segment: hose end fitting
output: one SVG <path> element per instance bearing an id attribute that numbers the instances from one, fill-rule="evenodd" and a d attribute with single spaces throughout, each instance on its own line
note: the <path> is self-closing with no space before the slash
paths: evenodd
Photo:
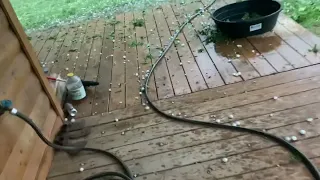
<path id="1" fill-rule="evenodd" d="M 0 115 L 4 114 L 6 111 L 11 111 L 12 107 L 12 103 L 13 104 L 11 100 L 1 100 L 0 103 Z"/>

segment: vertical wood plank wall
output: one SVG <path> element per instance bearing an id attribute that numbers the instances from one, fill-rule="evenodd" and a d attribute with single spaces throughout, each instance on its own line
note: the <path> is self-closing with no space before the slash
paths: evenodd
<path id="1" fill-rule="evenodd" d="M 62 111 L 60 106 L 53 94 L 52 89 L 49 89 L 49 85 L 46 81 L 41 69 L 40 65 L 36 58 L 19 22 L 8 0 L 0 0 L 0 96 L 0 100 L 5 99 L 9 99 L 13 101 L 15 108 L 32 118 L 37 125 L 42 129 L 47 138 L 52 139 L 55 134 L 61 125 Z M 38 137 L 31 127 L 21 120 L 7 113 L 0 117 L 0 180 L 36 180 L 45 180 L 51 164 L 53 153 L 52 149 L 48 148 Z"/>

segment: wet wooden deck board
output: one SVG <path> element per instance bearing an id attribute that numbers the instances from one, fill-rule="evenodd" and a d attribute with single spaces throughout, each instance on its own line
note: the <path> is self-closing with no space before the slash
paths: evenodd
<path id="1" fill-rule="evenodd" d="M 54 42 L 51 49 L 50 50 L 47 56 L 42 59 L 38 59 L 42 62 L 44 62 L 46 63 L 45 66 L 50 71 L 59 61 L 57 58 L 60 51 L 62 47 L 62 45 L 67 35 L 68 31 L 70 27 L 68 26 L 63 28 L 62 29 L 61 27 L 57 36 L 53 38 Z M 58 73 L 58 70 L 56 70 L 56 71 L 52 73 Z M 41 56 L 37 57 L 40 58 Z"/>
<path id="2" fill-rule="evenodd" d="M 215 111 L 220 111 L 226 108 L 234 108 L 238 111 L 236 107 L 241 106 L 245 106 L 248 108 L 253 108 L 247 104 L 254 103 L 262 103 L 262 101 L 268 100 L 272 94 L 274 94 L 273 90 L 278 90 L 278 96 L 285 96 L 296 93 L 303 88 L 299 86 L 305 85 L 303 86 L 310 86 L 302 89 L 310 89 L 318 86 L 311 85 L 305 83 L 315 83 L 316 79 L 312 79 L 315 81 L 310 82 L 307 80 L 302 80 L 295 82 L 288 83 L 268 88 L 262 90 L 240 95 L 235 98 L 235 97 L 226 98 L 218 99 L 214 101 L 210 101 L 199 103 L 198 102 L 196 107 L 202 109 L 194 112 L 194 113 L 190 110 L 186 111 L 183 109 L 188 109 L 192 107 L 192 105 L 187 105 L 181 106 L 177 108 L 171 108 L 171 110 L 166 110 L 166 113 L 170 111 L 174 113 L 178 113 L 179 112 L 187 114 L 189 117 L 194 116 L 209 116 L 212 109 Z M 108 133 L 105 135 L 100 135 L 97 131 L 87 137 L 91 139 L 99 137 L 103 137 L 108 135 Z M 152 121 L 159 122 L 165 122 L 165 121 L 152 115 L 144 117 L 146 118 L 155 119 Z M 110 124 L 101 125 L 93 128 L 94 129 L 102 129 L 106 130 L 110 128 Z M 134 119 L 141 120 L 139 127 L 140 126 L 148 123 L 145 121 L 141 121 L 145 118 L 138 117 Z M 297 88 L 289 92 L 281 89 L 285 89 L 286 88 Z M 209 103 L 210 104 L 216 107 L 208 107 Z M 247 100 L 243 101 L 244 98 L 247 98 Z M 133 120 L 130 121 L 135 125 Z M 132 125 L 131 122 L 127 126 Z M 125 122 L 130 122 L 126 120 Z M 92 142 L 93 144 L 96 142 Z M 166 103 L 161 102 L 164 104 Z M 249 97 L 246 96 L 251 96 Z"/>
<path id="3" fill-rule="evenodd" d="M 59 74 L 63 72 L 64 75 L 66 75 L 69 71 L 65 63 L 69 60 L 69 51 L 71 47 L 73 38 L 75 37 L 76 32 L 78 29 L 78 27 L 76 26 L 72 26 L 67 33 L 64 40 L 62 44 L 62 46 L 56 58 L 56 62 L 53 65 L 50 71 L 50 72 Z"/>
<path id="4" fill-rule="evenodd" d="M 111 36 L 114 32 L 115 30 L 114 25 L 110 24 L 110 22 L 106 22 L 104 34 L 103 38 L 102 36 L 103 41 L 101 58 L 100 67 L 99 65 L 98 81 L 100 84 L 95 89 L 94 99 L 93 101 L 94 107 L 93 105 L 92 111 L 96 114 L 100 114 L 108 111 L 108 108 L 110 100 L 110 93 L 109 89 L 111 88 L 112 70 L 113 64 L 113 60 L 114 44 L 112 40 L 112 36 Z"/>
<path id="5" fill-rule="evenodd" d="M 151 48 L 147 48 L 147 53 L 146 51 L 144 58 L 143 56 L 145 62 L 151 65 L 153 64 L 151 63 L 157 60 L 155 59 L 159 56 L 159 52 L 163 50 L 159 34 L 157 30 L 157 26 L 154 19 L 153 11 L 151 10 L 146 10 L 144 18 L 146 22 L 145 25 L 147 38 L 148 42 L 147 44 Z M 158 65 L 158 66 L 155 70 L 154 75 L 154 79 L 158 98 L 161 99 L 172 97 L 174 96 L 174 92 L 172 83 L 172 79 L 171 79 L 168 67 L 169 63 L 166 61 L 161 61 Z M 143 80 L 145 73 L 150 68 L 146 68 L 145 65 L 142 65 L 142 80 Z M 147 55 L 151 56 L 152 60 L 148 59 L 147 60 Z M 154 95 L 149 95 L 152 96 L 156 96 Z"/>
<path id="6" fill-rule="evenodd" d="M 286 177 L 291 175 L 285 173 L 298 163 L 303 169 L 300 163 L 293 160 L 291 155 L 285 150 L 269 140 L 249 134 L 220 129 L 209 128 L 174 122 L 163 118 L 151 112 L 151 114 L 110 123 L 105 126 L 98 126 L 92 129 L 92 133 L 89 137 L 88 146 L 107 149 L 121 157 L 138 177 L 136 179 L 192 179 L 233 178 L 252 175 L 259 176 L 258 171 L 265 172 L 268 168 L 270 175 Z M 239 92 L 223 98 L 178 107 L 168 110 L 176 114 L 180 112 L 204 121 L 214 121 L 213 115 L 224 123 L 230 124 L 235 121 L 240 121 L 241 126 L 253 128 L 265 129 L 269 132 L 281 137 L 295 135 L 299 139 L 294 144 L 311 158 L 319 158 L 320 153 L 319 138 L 320 133 L 319 129 L 320 123 L 317 110 L 320 103 L 320 75 L 314 70 L 310 76 L 306 76 L 301 79 L 263 88 L 245 93 Z M 119 170 L 117 165 L 111 160 L 102 158 L 95 154 L 87 154 L 78 158 L 70 158 L 63 153 L 56 153 L 49 179 L 55 180 L 74 179 L 81 179 L 95 173 L 108 170 Z M 312 179 L 308 173 L 303 171 L 299 178 Z M 79 166 L 82 162 L 86 170 L 78 174 Z M 300 129 L 305 129 L 308 133 L 304 136 L 299 135 Z M 229 161 L 225 163 L 220 162 L 222 157 L 228 157 Z M 316 118 L 311 124 L 305 120 L 310 117 Z M 272 77 L 282 79 L 284 74 L 277 74 Z M 234 114 L 234 119 L 227 118 L 229 114 Z M 239 87 L 247 85 L 242 83 L 236 83 Z M 280 165 L 282 172 L 274 168 Z M 273 99 L 274 95 L 280 96 L 278 100 Z M 285 76 L 293 76 L 286 71 Z M 303 68 L 295 71 L 304 71 Z M 195 94 L 189 94 L 187 95 L 191 97 Z M 100 134 L 103 130 L 106 134 Z M 308 66 L 306 71 L 310 72 Z M 161 101 L 171 101 L 171 99 Z M 122 136 L 121 132 L 126 132 Z"/>
<path id="7" fill-rule="evenodd" d="M 41 32 L 41 34 L 38 39 L 34 46 L 34 49 L 36 53 L 37 56 L 39 53 L 42 49 L 45 43 L 49 37 L 51 33 L 53 30 L 54 29 L 51 29 Z"/>
<path id="8" fill-rule="evenodd" d="M 139 96 L 138 89 L 144 81 L 144 75 L 169 41 L 175 30 L 185 19 L 183 12 L 193 13 L 195 7 L 201 7 L 208 2 L 204 1 L 187 4 L 176 4 L 168 5 L 144 12 L 134 12 L 132 17 L 125 22 L 125 16 L 121 23 L 112 24 L 117 30 L 108 29 L 105 33 L 100 33 L 101 42 L 97 43 L 93 38 L 97 24 L 97 20 L 76 24 L 42 32 L 35 32 L 31 34 L 31 42 L 34 46 L 44 67 L 48 67 L 50 73 L 61 73 L 63 77 L 69 72 L 73 72 L 84 79 L 97 80 L 103 85 L 97 88 L 89 88 L 86 100 L 74 103 L 82 113 L 78 117 L 86 117 L 92 114 L 100 114 L 105 112 L 118 110 L 136 106 L 138 102 L 144 101 Z M 150 94 L 153 100 L 170 98 L 179 95 L 183 95 L 203 90 L 269 75 L 278 73 L 316 64 L 320 62 L 319 55 L 308 51 L 314 44 L 319 43 L 320 39 L 284 15 L 280 16 L 278 24 L 274 32 L 267 33 L 263 35 L 240 39 L 216 45 L 203 43 L 204 37 L 199 35 L 196 31 L 202 29 L 201 23 L 206 22 L 213 23 L 206 14 L 198 17 L 192 22 L 192 26 L 184 29 L 183 33 L 179 35 L 179 42 L 169 52 L 166 56 L 166 60 L 161 62 L 152 78 L 150 86 Z M 96 60 L 89 62 L 95 53 L 94 49 L 101 49 L 103 41 L 108 38 L 113 39 L 116 34 L 114 47 L 108 45 L 108 55 L 96 54 Z M 145 23 L 143 27 L 133 28 L 132 19 L 144 19 Z M 214 8 L 220 7 L 235 0 L 218 0 Z M 134 48 L 129 47 L 133 41 L 144 43 Z M 101 23 L 105 26 L 110 20 L 100 19 Z M 241 76 L 233 76 L 237 72 L 241 72 Z M 99 78 L 100 73 L 106 80 Z M 105 62 L 107 57 L 113 60 Z M 126 56 L 126 62 L 122 56 Z"/>
<path id="9" fill-rule="evenodd" d="M 102 57 L 103 39 L 105 23 L 105 21 L 100 19 L 97 22 L 95 30 L 93 36 L 91 37 L 92 41 L 92 44 L 89 56 L 87 60 L 86 65 L 87 65 L 85 73 L 84 80 L 89 81 L 97 81 L 98 79 L 99 68 L 101 64 Z M 95 114 L 97 113 L 92 111 L 92 108 L 96 106 L 93 102 L 95 91 L 95 87 L 87 87 L 86 89 L 87 95 L 78 105 L 78 110 L 82 112 L 83 116 L 90 116 L 91 114 Z"/>
<path id="10" fill-rule="evenodd" d="M 171 79 L 171 80 L 175 95 L 179 95 L 186 94 L 192 92 L 187 77 L 186 79 L 185 70 L 183 67 L 180 63 L 182 63 L 178 53 L 177 47 L 173 46 L 172 47 L 168 52 L 166 56 L 167 65 Z M 171 36 L 170 29 L 169 29 L 164 15 L 162 11 L 162 8 L 158 8 L 153 11 L 154 13 L 154 18 L 156 22 L 157 29 L 161 43 L 162 47 L 166 47 L 169 44 Z"/>
<path id="11" fill-rule="evenodd" d="M 237 82 L 242 81 L 242 77 L 235 77 L 233 74 L 237 72 L 236 68 L 234 67 L 232 63 L 230 63 L 228 58 L 222 55 L 222 53 L 217 52 L 215 46 L 212 42 L 208 44 L 204 42 L 203 44 L 204 44 L 207 54 L 208 53 L 219 72 L 225 83 L 226 84 L 234 83 Z M 213 22 L 208 19 L 208 14 L 205 18 L 205 16 L 198 16 L 192 23 L 197 31 L 199 31 L 203 29 L 203 28 L 202 24 L 206 22 Z M 191 11 L 192 7 L 192 5 L 186 5 L 187 11 Z M 197 7 L 201 7 L 202 5 L 201 3 L 197 2 L 193 4 Z M 200 37 L 201 41 L 205 41 L 206 37 L 199 35 L 198 36 Z M 176 6 L 174 7 L 178 6 L 180 5 L 174 5 Z M 183 8 L 185 7 L 180 7 Z"/>
<path id="12" fill-rule="evenodd" d="M 146 12 L 134 12 L 134 19 L 143 19 L 145 22 L 144 26 L 140 27 L 135 27 L 135 35 L 133 35 L 137 43 L 143 43 L 137 46 L 137 59 L 139 66 L 138 72 L 140 83 L 143 83 L 145 79 L 145 74 L 150 68 L 155 60 L 157 56 L 155 55 L 156 51 L 156 44 L 159 43 L 160 45 L 159 37 L 156 31 L 148 31 L 148 29 L 155 29 L 154 21 L 152 21 L 153 17 L 152 11 Z M 154 74 L 151 76 L 149 85 L 150 91 L 150 100 L 157 100 L 159 95 L 162 99 L 166 97 L 171 97 L 174 95 L 171 83 L 169 74 L 164 62 L 160 64 L 155 73 L 162 75 L 158 80 L 158 84 L 160 83 L 159 80 L 161 80 L 162 84 L 158 86 L 156 85 L 155 76 Z M 146 55 L 151 55 L 153 59 L 148 59 Z M 149 44 L 150 49 L 145 47 Z M 154 49 L 155 50 L 151 52 L 151 49 Z"/>
<path id="13" fill-rule="evenodd" d="M 55 28 L 55 30 L 54 28 L 47 39 L 46 37 L 46 41 L 39 53 L 38 55 L 39 61 L 40 59 L 43 63 L 47 63 L 45 61 L 47 56 L 51 50 L 51 48 L 52 48 L 55 41 L 55 39 L 60 31 L 60 29 L 59 28 Z"/>
<path id="14" fill-rule="evenodd" d="M 206 53 L 203 44 L 195 31 L 189 26 L 189 28 L 184 29 L 182 33 L 185 36 L 187 40 L 193 55 L 195 58 L 195 62 L 197 63 L 202 74 L 208 87 L 211 88 L 220 86 L 224 84 L 224 82 L 219 73 L 208 53 Z M 181 10 L 176 8 L 176 6 L 170 6 L 171 12 L 172 10 L 178 22 L 180 25 L 185 22 L 183 21 L 185 20 L 183 15 L 179 13 Z"/>
<path id="15" fill-rule="evenodd" d="M 182 66 L 184 70 L 186 78 L 187 78 L 192 91 L 193 92 L 195 92 L 200 90 L 207 89 L 208 87 L 204 79 L 204 77 L 194 56 L 184 33 L 180 33 L 177 38 L 175 42 L 175 46 L 179 55 L 181 63 L 180 66 Z M 172 37 L 175 33 L 176 29 L 178 29 L 180 25 L 174 15 L 170 5 L 166 5 L 162 7 L 162 11 L 165 16 L 166 21 L 168 25 L 171 35 Z"/>
<path id="16" fill-rule="evenodd" d="M 91 134 L 86 138 L 90 147 L 106 149 L 118 155 L 130 168 L 139 180 L 154 180 L 171 179 L 180 180 L 207 179 L 242 180 L 259 179 L 313 179 L 301 162 L 294 161 L 293 156 L 273 142 L 263 138 L 249 134 L 220 129 L 210 128 L 174 122 L 164 118 L 138 104 L 143 100 L 139 98 L 138 90 L 144 74 L 152 64 L 159 54 L 160 48 L 166 44 L 176 28 L 185 20 L 180 11 L 193 13 L 194 9 L 204 6 L 200 1 L 185 5 L 167 5 L 144 13 L 138 12 L 123 15 L 120 24 L 112 25 L 104 20 L 88 22 L 74 29 L 66 27 L 55 29 L 50 33 L 58 34 L 56 39 L 41 40 L 34 35 L 33 44 L 44 43 L 38 57 L 57 73 L 62 72 L 67 73 L 66 68 L 85 79 L 98 81 L 102 84 L 95 88 L 90 88 L 87 99 L 75 104 L 79 111 L 79 116 L 86 121 L 86 125 L 91 128 Z M 234 59 L 229 63 L 230 57 L 225 57 L 212 44 L 206 45 L 193 29 L 185 29 L 180 36 L 180 45 L 173 47 L 168 57 L 170 61 L 164 61 L 156 71 L 152 83 L 153 88 L 152 95 L 157 106 L 167 113 L 179 114 L 205 121 L 214 121 L 219 118 L 222 123 L 230 124 L 235 121 L 239 121 L 241 126 L 262 129 L 281 137 L 295 135 L 299 140 L 293 144 L 300 149 L 320 167 L 320 124 L 318 111 L 320 104 L 320 73 L 319 56 L 308 51 L 319 39 L 301 26 L 281 15 L 275 32 L 259 36 L 235 40 L 231 45 L 222 44 L 222 51 L 230 53 L 237 52 L 241 54 L 240 60 Z M 64 153 L 57 152 L 49 176 L 49 180 L 78 180 L 103 171 L 118 171 L 119 167 L 111 160 L 96 154 L 86 154 L 72 158 Z M 133 29 L 130 20 L 134 18 L 145 18 L 145 26 Z M 201 27 L 200 22 L 207 20 L 207 17 L 199 17 L 192 23 L 198 31 Z M 129 48 L 133 39 L 145 42 L 136 48 Z M 154 58 L 144 63 L 145 57 L 150 52 Z M 242 71 L 242 77 L 234 77 L 232 72 Z M 301 129 L 308 131 L 304 137 L 298 133 Z M 77 172 L 83 162 L 85 171 L 81 173 Z M 305 120 L 310 117 L 315 118 L 311 124 Z M 230 159 L 227 163 L 220 162 L 223 157 Z M 113 43 L 111 33 L 115 31 L 115 43 Z M 77 48 L 77 52 L 68 52 L 72 48 Z M 225 4 L 221 0 L 216 6 Z M 197 69 L 193 73 L 187 69 Z M 273 96 L 278 96 L 279 100 L 274 100 Z M 235 118 L 227 118 L 231 113 Z M 50 63 L 58 58 L 56 63 Z M 77 142 L 84 139 L 79 139 L 72 142 Z M 146 46 L 150 44 L 150 51 Z M 199 53 L 200 48 L 205 51 Z M 76 39 L 80 41 L 69 42 Z"/>
<path id="17" fill-rule="evenodd" d="M 109 109 L 110 111 L 118 109 L 124 108 L 126 103 L 125 100 L 126 89 L 125 84 L 125 73 L 126 67 L 125 69 L 126 52 L 125 50 L 126 44 L 124 43 L 125 39 L 125 15 L 123 14 L 124 15 L 119 15 L 116 17 L 116 21 L 119 22 L 115 26 L 114 52 L 114 56 L 112 75 L 112 82 L 111 89 L 110 102 Z"/>
<path id="18" fill-rule="evenodd" d="M 125 82 L 126 80 L 125 88 L 126 86 L 126 97 L 125 95 L 126 102 L 126 106 L 133 106 L 141 103 L 140 94 L 139 96 L 140 89 L 138 88 L 130 88 L 133 87 L 139 87 L 140 85 L 139 76 L 139 72 L 140 66 L 137 59 L 138 56 L 137 47 L 138 42 L 135 37 L 136 33 L 136 29 L 131 27 L 132 21 L 135 20 L 133 13 L 129 13 L 125 13 L 125 21 L 126 31 L 125 35 L 126 47 L 126 56 L 129 57 L 125 59 L 126 64 L 126 74 L 125 72 L 126 77 Z"/>

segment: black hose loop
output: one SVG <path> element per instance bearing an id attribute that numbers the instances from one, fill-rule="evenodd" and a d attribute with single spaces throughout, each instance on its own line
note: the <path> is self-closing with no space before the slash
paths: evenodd
<path id="1" fill-rule="evenodd" d="M 125 173 L 113 172 L 105 172 L 101 173 L 85 178 L 85 180 L 91 180 L 107 176 L 114 176 L 119 177 L 125 180 L 133 180 L 133 176 L 131 172 L 124 162 L 119 158 L 115 155 L 107 151 L 102 150 L 93 148 L 87 148 L 68 146 L 63 146 L 55 144 L 51 142 L 43 135 L 41 131 L 34 122 L 30 118 L 23 114 L 18 111 L 15 115 L 23 120 L 33 128 L 36 133 L 44 143 L 56 150 L 59 150 L 67 152 L 82 151 L 86 151 L 98 153 L 112 158 L 112 159 L 116 160 L 116 162 L 120 164 Z"/>
<path id="2" fill-rule="evenodd" d="M 316 166 L 300 151 L 292 145 L 283 139 L 271 134 L 265 132 L 252 129 L 221 124 L 201 121 L 173 116 L 165 113 L 158 109 L 150 99 L 148 95 L 148 91 L 149 87 L 148 86 L 150 79 L 151 75 L 154 71 L 158 64 L 165 56 L 168 51 L 173 44 L 175 39 L 176 39 L 186 25 L 192 21 L 196 17 L 201 14 L 214 4 L 216 0 L 214 1 L 203 9 L 202 9 L 197 13 L 193 15 L 185 22 L 181 26 L 178 31 L 176 31 L 169 44 L 159 58 L 155 62 L 151 68 L 147 76 L 144 84 L 141 89 L 148 106 L 152 108 L 155 112 L 166 118 L 181 122 L 189 123 L 192 124 L 212 127 L 238 131 L 254 134 L 264 137 L 266 137 L 273 141 L 277 143 L 288 150 L 294 155 L 299 157 L 316 180 L 320 180 L 320 175 L 318 170 Z"/>

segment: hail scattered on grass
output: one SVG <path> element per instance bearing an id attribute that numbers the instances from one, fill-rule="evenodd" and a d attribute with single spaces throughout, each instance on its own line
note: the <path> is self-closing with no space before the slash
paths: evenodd
<path id="1" fill-rule="evenodd" d="M 87 20 L 102 18 L 108 19 L 113 18 L 117 14 L 133 11 L 141 11 L 144 16 L 145 10 L 151 8 L 159 6 L 173 0 L 148 0 L 144 1 L 130 0 L 116 0 L 118 1 L 110 0 L 100 1 L 88 0 L 84 1 L 80 0 L 58 0 L 54 1 L 32 0 L 27 0 L 23 1 L 17 0 L 10 0 L 17 14 L 20 21 L 27 32 L 30 32 L 41 29 L 45 29 L 66 24 L 70 24 L 82 21 Z M 117 23 L 116 21 L 113 23 Z"/>

